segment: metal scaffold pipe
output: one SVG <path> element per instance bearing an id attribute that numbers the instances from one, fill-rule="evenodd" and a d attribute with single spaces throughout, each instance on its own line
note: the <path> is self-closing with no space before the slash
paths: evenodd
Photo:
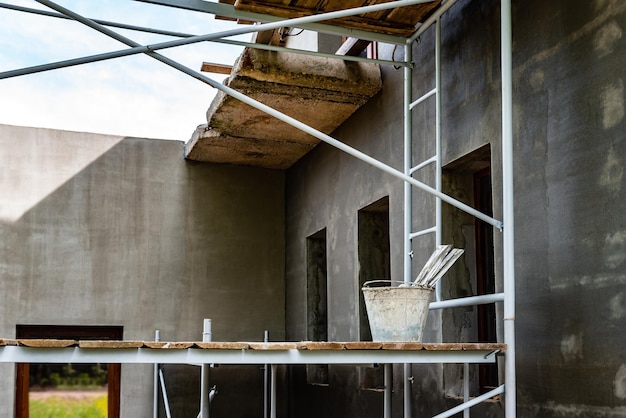
<path id="1" fill-rule="evenodd" d="M 210 366 L 209 364 L 201 364 L 201 387 L 200 394 L 201 398 L 200 403 L 200 412 L 199 416 L 202 418 L 209 418 L 209 408 Z M 204 319 L 203 324 L 202 342 L 212 342 L 212 326 L 211 319 Z"/>
<path id="2" fill-rule="evenodd" d="M 36 0 L 39 2 L 86 25 L 132 47 L 125 50 L 51 64 L 0 73 L 0 79 L 8 78 L 52 69 L 98 61 L 141 53 L 148 55 L 225 93 L 245 103 L 327 143 L 381 170 L 399 178 L 412 185 L 438 197 L 442 200 L 500 229 L 504 228 L 502 222 L 490 217 L 455 199 L 442 193 L 431 187 L 414 179 L 408 175 L 369 156 L 305 124 L 251 98 L 209 78 L 175 61 L 154 52 L 156 50 L 208 40 L 214 37 L 232 36 L 234 31 L 228 31 L 217 34 L 194 37 L 155 45 L 141 45 L 123 36 L 48 0 Z M 327 14 L 308 16 L 307 18 L 324 19 L 320 16 L 326 16 L 339 12 L 332 12 Z M 415 4 L 423 2 L 418 0 L 407 1 L 392 3 Z M 263 25 L 256 25 L 252 31 L 260 30 Z M 305 18 L 285 20 L 283 24 Z M 365 9 L 372 6 L 367 6 L 359 9 Z M 353 12 L 358 9 L 349 9 Z"/>
<path id="3" fill-rule="evenodd" d="M 512 61 L 512 23 L 511 0 L 501 0 L 501 51 L 502 95 L 502 160 L 503 220 L 507 222 L 507 227 L 503 234 L 503 288 L 505 297 L 504 302 L 504 342 L 508 345 L 505 357 L 505 414 L 507 418 L 516 418 L 516 383 L 515 360 L 515 289 L 514 236 L 514 208 L 513 133 L 513 96 Z"/>
<path id="4" fill-rule="evenodd" d="M 164 377 L 162 369 L 159 369 L 159 376 L 161 387 L 163 399 L 164 400 L 166 417 L 168 418 L 172 418 L 169 403 Z"/>
<path id="5" fill-rule="evenodd" d="M 215 39 L 205 41 L 210 42 L 269 51 L 286 52 L 297 54 L 335 59 L 345 61 L 378 63 L 382 65 L 405 66 L 410 64 L 402 62 L 390 60 L 376 59 L 358 56 L 340 55 L 286 47 L 225 39 Z M 140 32 L 162 35 L 180 38 L 190 38 L 199 35 L 146 27 L 92 18 L 89 19 L 104 26 L 112 27 Z M 0 2 L 0 8 L 2 8 L 49 17 L 70 20 L 72 19 L 60 13 L 53 12 L 8 4 Z"/>
<path id="6" fill-rule="evenodd" d="M 173 60 L 154 52 L 151 46 L 143 46 L 96 23 L 47 0 L 37 0 L 37 1 L 73 18 L 101 32 L 130 46 L 130 50 L 142 52 L 223 92 L 263 112 L 272 116 L 339 149 L 387 173 L 399 178 L 412 185 L 438 197 L 442 200 L 500 229 L 504 228 L 502 222 L 482 213 L 467 205 L 425 184 L 414 179 L 408 175 L 366 154 L 351 147 L 332 137 L 245 95 Z M 323 15 L 315 15 L 318 17 Z"/>
<path id="7" fill-rule="evenodd" d="M 263 389 L 264 409 L 263 407 L 264 415 L 263 413 L 264 418 L 268 418 L 268 414 L 269 412 L 268 407 L 269 401 L 268 397 L 269 375 L 269 365 L 265 363 L 263 368 L 264 382 Z M 269 342 L 269 330 L 264 330 L 264 342 Z"/>
<path id="8" fill-rule="evenodd" d="M 384 403 L 383 407 L 384 413 L 384 418 L 392 418 L 392 391 L 393 387 L 392 370 L 392 364 L 384 364 Z"/>
<path id="9" fill-rule="evenodd" d="M 158 400 L 159 378 L 159 364 L 154 364 L 154 371 L 153 394 L 153 418 L 158 418 Z M 155 337 L 154 341 L 159 343 L 160 339 L 160 330 L 155 330 Z"/>
<path id="10" fill-rule="evenodd" d="M 412 114 L 411 110 L 412 94 L 412 68 L 404 67 L 404 106 L 403 110 L 404 124 L 404 175 L 410 177 L 412 165 Z M 412 270 L 412 261 L 413 257 L 412 242 L 410 235 L 412 228 L 412 189 L 410 184 L 405 181 L 404 189 L 404 282 L 409 283 L 413 281 Z M 411 418 L 412 414 L 411 404 L 412 394 L 411 386 L 412 378 L 412 365 L 406 362 L 403 366 L 403 406 L 404 418 Z M 407 44 L 404 51 L 405 57 L 405 61 L 412 62 L 412 44 Z"/>
<path id="11" fill-rule="evenodd" d="M 129 46 L 129 49 L 69 60 L 0 73 L 0 79 L 13 77 L 77 65 L 144 53 L 154 57 L 153 53 L 158 50 L 172 48 L 202 42 L 215 40 L 245 34 L 276 29 L 283 27 L 295 27 L 300 24 L 323 21 L 365 13 L 424 3 L 432 0 L 403 0 L 331 12 L 261 24 L 209 34 L 193 36 L 151 45 L 141 45 L 115 32 L 108 29 L 92 20 L 71 11 L 48 0 L 35 0 L 66 16 L 90 27 Z"/>
<path id="12" fill-rule="evenodd" d="M 441 20 L 437 19 L 435 25 L 435 82 L 436 86 L 435 107 L 435 157 L 436 161 L 435 168 L 436 190 L 442 192 L 442 98 L 441 77 L 442 73 L 441 68 Z M 437 247 L 442 244 L 442 199 L 435 199 L 435 243 Z M 435 292 L 437 301 L 442 301 L 442 294 L 441 283 L 438 281 Z"/>

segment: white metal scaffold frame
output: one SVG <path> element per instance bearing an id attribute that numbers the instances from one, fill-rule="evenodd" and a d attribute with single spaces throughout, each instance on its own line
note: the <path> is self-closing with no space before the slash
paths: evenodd
<path id="1" fill-rule="evenodd" d="M 143 53 L 234 97 L 367 163 L 402 180 L 405 184 L 404 205 L 405 210 L 404 259 L 404 276 L 409 282 L 412 278 L 411 263 L 411 240 L 420 235 L 434 231 L 437 243 L 441 243 L 441 203 L 446 202 L 496 227 L 503 233 L 503 293 L 443 301 L 438 290 L 437 301 L 430 304 L 432 309 L 500 302 L 504 304 L 504 342 L 507 347 L 505 358 L 505 384 L 493 391 L 436 416 L 440 418 L 450 416 L 498 393 L 505 392 L 505 415 L 509 418 L 516 417 L 515 350 L 515 298 L 513 165 L 511 0 L 501 0 L 502 154 L 502 221 L 496 220 L 441 192 L 441 179 L 438 173 L 435 188 L 418 181 L 411 175 L 425 164 L 435 163 L 439 174 L 441 167 L 440 21 L 441 17 L 456 1 L 446 0 L 436 11 L 412 36 L 405 38 L 331 26 L 318 22 L 364 13 L 424 3 L 431 0 L 397 0 L 392 2 L 285 20 L 274 16 L 238 11 L 232 6 L 195 0 L 138 0 L 143 2 L 215 14 L 263 23 L 244 28 L 203 35 L 183 34 L 85 18 L 48 0 L 35 0 L 58 12 L 45 12 L 0 3 L 0 8 L 4 8 L 76 20 L 127 45 L 128 49 L 0 73 L 2 79 Z M 219 42 L 264 49 L 286 51 L 357 61 L 372 61 L 403 66 L 404 70 L 404 127 L 405 161 L 403 172 L 391 167 L 307 125 L 160 54 L 156 51 L 199 42 Z M 317 53 L 228 40 L 230 36 L 279 28 L 296 27 L 404 46 L 405 57 L 403 62 L 376 60 Z M 417 101 L 412 101 L 412 44 L 433 22 L 436 26 L 436 88 Z M 437 101 L 436 134 L 436 156 L 413 168 L 411 158 L 412 131 L 411 110 L 434 93 Z M 436 224 L 433 228 L 415 233 L 411 231 L 411 200 L 412 186 L 428 192 L 436 198 Z M 105 26 L 137 30 L 174 36 L 182 39 L 150 45 L 142 45 L 113 31 Z M 36 361 L 41 355 L 38 351 L 11 347 L 1 347 L 1 361 L 12 361 L 18 358 Z M 148 354 L 143 355 L 116 353 L 114 362 L 137 362 L 164 363 Z M 329 356 L 316 356 L 311 359 L 306 356 L 298 359 L 280 358 L 282 364 L 298 364 L 304 361 L 334 363 L 347 361 Z M 408 381 L 410 374 L 410 363 L 405 363 L 405 376 L 404 417 L 411 418 L 411 393 Z M 59 360 L 67 361 L 67 356 L 77 355 L 73 349 L 58 349 Z M 176 357 L 175 362 L 186 363 L 202 362 L 202 358 L 195 359 L 186 354 L 184 358 Z M 95 350 L 92 354 L 100 363 L 113 354 Z M 413 361 L 416 357 L 406 356 L 380 359 L 392 362 Z M 275 364 L 276 358 L 262 356 L 257 359 L 262 363 Z M 385 414 L 389 417 L 390 401 L 385 395 Z M 438 362 L 448 362 L 443 355 Z M 419 362 L 426 361 L 420 357 Z"/>

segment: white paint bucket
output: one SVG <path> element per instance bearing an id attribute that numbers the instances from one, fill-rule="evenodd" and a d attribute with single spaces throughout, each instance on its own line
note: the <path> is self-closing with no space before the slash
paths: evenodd
<path id="1" fill-rule="evenodd" d="M 415 286 L 398 287 L 393 285 L 405 282 L 376 280 L 364 283 L 363 292 L 373 341 L 404 341 L 421 342 L 433 290 L 431 287 Z M 372 287 L 367 285 L 375 284 L 389 284 L 392 286 Z"/>

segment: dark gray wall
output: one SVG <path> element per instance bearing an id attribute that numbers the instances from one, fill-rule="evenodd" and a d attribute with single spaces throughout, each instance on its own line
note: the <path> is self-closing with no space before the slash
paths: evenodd
<path id="1" fill-rule="evenodd" d="M 123 325 L 126 340 L 152 340 L 158 328 L 164 341 L 201 341 L 203 318 L 212 318 L 214 341 L 262 341 L 266 328 L 274 340 L 284 339 L 284 173 L 279 171 L 186 162 L 182 155 L 182 143 L 17 127 L 2 125 L 0 133 L 0 336 L 13 338 L 16 324 L 92 325 Z M 213 370 L 211 382 L 220 388 L 212 409 L 212 416 L 251 416 L 262 413 L 262 371 L 257 367 L 224 367 Z M 122 416 L 127 417 L 152 417 L 152 367 L 145 365 L 122 365 Z M 191 366 L 166 366 L 165 375 L 174 416 L 196 416 L 199 409 L 199 369 Z M 0 417 L 11 417 L 13 401 L 13 365 L 0 365 Z"/>
<path id="2" fill-rule="evenodd" d="M 513 26 L 516 237 L 518 413 L 525 417 L 614 417 L 626 415 L 626 356 L 623 349 L 626 314 L 625 274 L 626 226 L 623 166 L 626 153 L 624 103 L 626 2 L 605 0 L 585 2 L 525 0 L 513 2 Z M 402 277 L 402 183 L 322 144 L 287 172 L 287 338 L 296 340 L 306 338 L 306 304 L 305 237 L 327 227 L 328 249 L 329 340 L 358 339 L 357 211 L 386 195 L 390 196 L 391 277 Z M 495 216 L 501 215 L 500 112 L 500 10 L 498 1 L 461 0 L 443 19 L 443 42 L 444 164 L 451 163 L 486 144 L 490 144 Z M 385 66 L 383 90 L 332 135 L 397 168 L 402 168 L 402 72 Z M 305 386 L 303 369 L 292 370 L 292 416 L 381 416 L 382 394 L 359 390 L 359 369 L 331 367 L 329 387 Z M 414 415 L 434 414 L 457 401 L 459 373 L 447 366 L 414 366 Z M 426 341 L 469 339 L 474 333 L 471 321 L 460 323 L 463 315 L 431 314 Z M 433 87 L 432 29 L 414 47 L 416 92 L 425 92 Z M 415 159 L 430 157 L 433 148 L 425 141 L 433 136 L 433 104 L 414 111 Z M 415 228 L 429 226 L 432 221 L 433 200 L 416 191 Z M 401 369 L 394 372 L 394 416 L 401 416 Z M 432 240 L 426 239 L 415 244 L 416 268 L 432 250 Z M 497 283 L 502 283 L 500 233 L 494 233 Z M 473 411 L 478 416 L 501 416 L 503 411 L 496 402 Z M 443 296 L 459 294 L 448 279 Z M 471 200 L 471 192 L 460 182 L 457 192 Z M 418 178 L 432 182 L 432 173 L 427 171 Z M 381 55 L 388 59 L 392 49 L 382 48 Z M 469 226 L 461 219 L 455 229 Z M 471 261 L 460 267 L 472 270 Z"/>
<path id="3" fill-rule="evenodd" d="M 622 34 L 626 24 L 626 3 L 619 1 L 575 2 L 547 2 L 534 1 L 516 6 L 517 16 L 515 61 L 516 99 L 517 167 L 521 172 L 516 181 L 518 233 L 516 243 L 518 286 L 518 357 L 520 408 L 527 416 L 623 416 L 626 412 L 626 354 L 624 350 L 626 322 L 626 295 L 624 286 L 626 273 L 626 180 L 623 175 L 626 152 L 624 109 L 624 89 L 626 53 L 626 39 Z M 542 31 L 533 36 L 538 24 Z"/>

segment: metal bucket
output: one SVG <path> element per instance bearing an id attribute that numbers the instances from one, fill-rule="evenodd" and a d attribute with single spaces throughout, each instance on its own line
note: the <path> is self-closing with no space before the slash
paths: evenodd
<path id="1" fill-rule="evenodd" d="M 397 285 L 405 282 L 396 282 L 388 280 L 376 280 L 365 283 L 362 289 L 364 296 L 368 318 L 372 335 L 373 341 L 406 341 L 421 342 L 430 302 L 432 297 L 433 288 L 429 287 L 415 286 L 397 287 Z M 387 284 L 386 286 L 376 287 L 369 287 L 374 284 Z"/>

